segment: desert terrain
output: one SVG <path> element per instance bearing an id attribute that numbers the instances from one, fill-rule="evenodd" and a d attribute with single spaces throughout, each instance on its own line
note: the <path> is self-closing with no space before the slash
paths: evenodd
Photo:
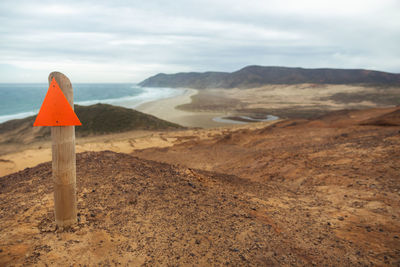
<path id="1" fill-rule="evenodd" d="M 165 114 L 163 119 L 187 126 L 185 122 L 195 123 L 197 116 L 227 116 L 267 114 L 271 113 L 279 116 L 281 120 L 238 125 L 211 124 L 198 128 L 156 131 L 136 131 L 77 138 L 77 171 L 78 225 L 66 231 L 59 231 L 54 225 L 50 142 L 45 140 L 13 146 L 9 144 L 1 144 L 8 150 L 0 155 L 0 226 L 0 265 L 37 265 L 42 266 L 65 265 L 139 266 L 143 265 L 200 266 L 220 265 L 237 266 L 399 266 L 400 259 L 400 109 L 389 102 L 378 102 L 376 97 L 369 101 L 359 101 L 358 94 L 374 94 L 381 89 L 339 85 L 327 88 L 324 92 L 311 86 L 291 85 L 284 88 L 280 84 L 261 88 L 223 90 L 219 89 L 202 90 L 187 95 L 161 111 L 157 107 L 158 103 L 149 103 L 141 109 Z M 351 94 L 355 97 L 350 102 L 340 98 L 341 94 Z M 393 89 L 391 96 L 397 97 L 397 91 Z"/>
<path id="2" fill-rule="evenodd" d="M 352 85 L 340 84 L 295 84 L 289 85 L 275 84 L 273 85 L 265 85 L 260 87 L 243 89 L 239 88 L 223 89 L 220 88 L 199 90 L 197 94 L 191 95 L 192 101 L 178 106 L 178 109 L 188 111 L 217 112 L 223 113 L 227 116 L 247 115 L 256 116 L 270 114 L 284 118 L 314 118 L 325 114 L 330 111 L 349 109 L 365 109 L 377 107 L 387 107 L 399 105 L 400 101 L 400 91 L 398 86 L 382 85 L 377 86 L 357 84 Z"/>

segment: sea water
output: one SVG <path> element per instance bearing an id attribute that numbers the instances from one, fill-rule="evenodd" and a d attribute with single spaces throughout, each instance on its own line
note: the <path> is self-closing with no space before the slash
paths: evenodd
<path id="1" fill-rule="evenodd" d="M 74 103 L 80 105 L 90 105 L 98 103 L 105 103 L 130 108 L 134 108 L 144 103 L 160 99 L 177 96 L 183 94 L 185 90 L 170 88 L 155 88 L 141 87 L 135 84 L 90 83 L 77 83 L 73 84 L 74 94 Z M 37 114 L 40 108 L 46 94 L 48 88 L 48 84 L 41 84 L 37 83 L 33 84 L 3 84 L 0 84 L 0 123 L 10 120 L 22 118 Z"/>

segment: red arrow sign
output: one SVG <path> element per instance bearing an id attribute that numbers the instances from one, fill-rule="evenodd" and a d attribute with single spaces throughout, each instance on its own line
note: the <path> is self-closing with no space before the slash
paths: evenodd
<path id="1" fill-rule="evenodd" d="M 51 82 L 48 90 L 39 112 L 33 125 L 34 126 L 63 126 L 82 125 L 80 121 L 70 105 L 62 91 L 54 78 L 53 78 Z"/>

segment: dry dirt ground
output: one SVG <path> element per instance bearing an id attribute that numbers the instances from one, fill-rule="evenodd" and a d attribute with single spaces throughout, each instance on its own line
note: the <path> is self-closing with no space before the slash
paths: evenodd
<path id="1" fill-rule="evenodd" d="M 164 131 L 133 131 L 103 135 L 84 137 L 78 137 L 76 140 L 76 153 L 91 151 L 101 151 L 108 150 L 120 153 L 130 153 L 135 150 L 156 147 L 160 148 L 174 145 L 191 140 L 207 140 L 216 136 L 220 136 L 230 131 L 244 128 L 249 129 L 259 129 L 271 123 L 265 122 L 263 123 L 254 123 L 247 125 L 237 125 L 226 127 L 207 129 L 200 129 L 198 128 L 186 130 Z M 33 167 L 37 165 L 51 160 L 51 142 L 50 138 L 44 141 L 34 142 L 19 137 L 20 142 L 16 143 L 6 144 L 2 143 L 2 137 L 0 133 L 0 177 L 9 174 L 22 170 L 28 167 Z"/>
<path id="2" fill-rule="evenodd" d="M 85 152 L 77 155 L 79 225 L 65 232 L 58 232 L 54 225 L 51 172 L 51 163 L 46 163 L 0 178 L 0 265 L 51 265 L 155 266 L 220 265 L 243 266 L 399 266 L 400 260 L 400 108 L 359 111 L 345 111 L 333 113 L 315 120 L 290 120 L 254 129 L 229 129 L 203 139 L 194 136 L 173 146 L 133 151 L 131 155 L 108 151 L 100 152 Z"/>

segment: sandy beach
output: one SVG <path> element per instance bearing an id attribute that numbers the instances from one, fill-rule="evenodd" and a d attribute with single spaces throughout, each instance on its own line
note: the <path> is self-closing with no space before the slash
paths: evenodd
<path id="1" fill-rule="evenodd" d="M 194 127 L 209 128 L 232 125 L 232 124 L 213 121 L 213 118 L 226 115 L 228 115 L 220 112 L 214 112 L 210 111 L 206 112 L 193 111 L 189 111 L 178 109 L 175 107 L 182 105 L 191 103 L 192 97 L 198 94 L 198 90 L 194 89 L 181 89 L 185 90 L 184 94 L 174 97 L 167 98 L 145 103 L 135 108 L 135 109 L 144 113 L 150 114 L 159 118 L 175 123 L 179 124 L 186 127 Z"/>

